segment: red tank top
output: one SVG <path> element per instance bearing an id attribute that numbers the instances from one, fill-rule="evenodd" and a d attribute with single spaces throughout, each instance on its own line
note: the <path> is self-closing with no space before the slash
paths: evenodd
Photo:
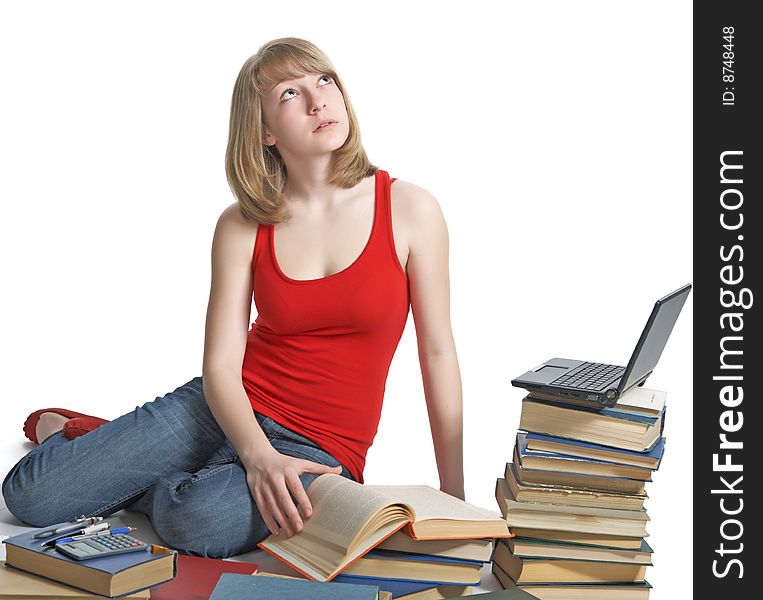
<path id="1" fill-rule="evenodd" d="M 272 225 L 259 225 L 252 258 L 254 299 L 258 315 L 248 335 L 242 370 L 243 384 L 254 410 L 313 441 L 347 467 L 357 481 L 362 483 L 366 454 L 377 432 L 388 370 L 406 322 L 410 303 L 407 275 L 401 266 L 394 245 L 391 214 L 390 187 L 392 181 L 386 171 L 377 170 L 375 177 L 375 205 L 373 226 L 365 248 L 354 262 L 343 270 L 323 278 L 308 280 L 293 280 L 282 272 L 275 257 Z"/>

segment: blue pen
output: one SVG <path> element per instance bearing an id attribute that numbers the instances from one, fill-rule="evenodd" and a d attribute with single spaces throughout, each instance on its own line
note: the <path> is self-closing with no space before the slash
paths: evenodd
<path id="1" fill-rule="evenodd" d="M 58 535 L 57 537 L 47 540 L 40 545 L 43 547 L 52 547 L 55 543 L 64 538 L 78 537 L 80 535 L 90 535 L 110 528 L 110 523 L 103 520 L 102 522 L 82 528 L 77 531 L 69 532 L 68 534 Z M 74 536 L 70 535 L 74 532 Z"/>
<path id="2" fill-rule="evenodd" d="M 99 532 L 93 534 L 74 536 L 61 539 L 55 541 L 56 544 L 69 542 L 105 536 L 120 534 L 125 534 L 138 528 L 126 527 L 111 530 Z"/>

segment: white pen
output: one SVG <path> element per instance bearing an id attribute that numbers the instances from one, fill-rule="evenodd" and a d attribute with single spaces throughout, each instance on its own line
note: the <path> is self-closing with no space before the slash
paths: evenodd
<path id="1" fill-rule="evenodd" d="M 91 517 L 69 525 L 65 525 L 54 529 L 36 533 L 33 537 L 33 539 L 37 539 L 49 537 L 60 534 L 69 533 L 73 532 L 79 529 L 83 529 L 90 525 L 96 524 L 103 520 L 103 517 Z"/>
<path id="2" fill-rule="evenodd" d="M 106 522 L 101 522 L 81 529 L 62 534 L 47 540 L 41 544 L 42 547 L 51 546 L 53 545 L 63 538 L 70 536 L 73 534 L 78 535 L 86 535 L 95 533 L 101 531 L 108 530 L 110 527 L 110 523 Z"/>

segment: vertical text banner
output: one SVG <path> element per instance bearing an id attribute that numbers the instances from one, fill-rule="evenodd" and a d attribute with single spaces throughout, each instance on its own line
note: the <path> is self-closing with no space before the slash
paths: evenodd
<path id="1" fill-rule="evenodd" d="M 760 215 L 762 169 L 760 114 L 763 108 L 760 22 L 752 15 L 754 3 L 719 2 L 694 4 L 694 316 L 694 597 L 760 598 L 761 535 L 758 518 L 763 507 L 760 490 L 763 426 L 760 416 L 761 394 L 758 376 L 763 372 L 759 309 L 763 297 L 760 285 L 760 241 L 763 231 Z"/>

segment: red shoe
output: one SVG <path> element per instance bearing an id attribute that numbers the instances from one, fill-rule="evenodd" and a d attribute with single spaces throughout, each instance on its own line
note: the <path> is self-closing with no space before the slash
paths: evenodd
<path id="1" fill-rule="evenodd" d="M 65 423 L 63 427 L 63 432 L 66 438 L 73 439 L 97 428 L 110 421 L 96 417 L 88 416 L 84 416 L 82 417 L 72 418 Z"/>
<path id="2" fill-rule="evenodd" d="M 38 410 L 30 414 L 25 421 L 23 427 L 23 431 L 26 437 L 35 444 L 39 444 L 36 435 L 36 427 L 42 414 L 46 412 L 52 412 L 66 417 L 70 419 L 76 418 L 93 419 L 100 422 L 95 426 L 90 429 L 94 429 L 107 421 L 81 413 L 65 409 L 57 408 L 47 408 Z"/>

